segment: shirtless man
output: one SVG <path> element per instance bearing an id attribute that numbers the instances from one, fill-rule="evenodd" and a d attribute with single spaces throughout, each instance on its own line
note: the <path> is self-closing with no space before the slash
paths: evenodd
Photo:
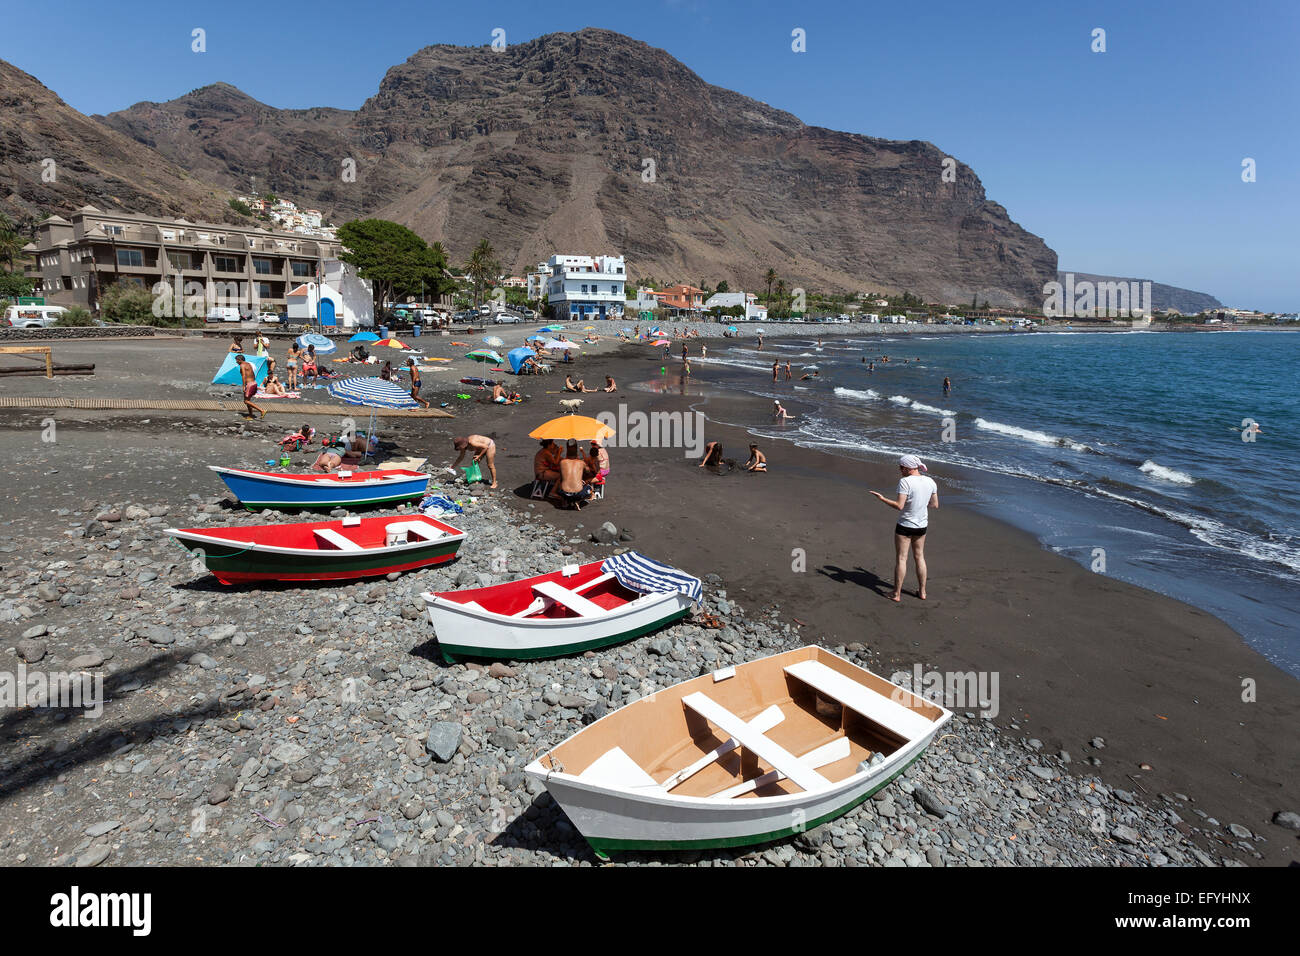
<path id="1" fill-rule="evenodd" d="M 412 398 L 426 409 L 430 407 L 430 403 L 419 396 L 421 385 L 420 373 L 414 358 L 407 358 L 407 367 L 411 378 L 410 393 Z"/>
<path id="2" fill-rule="evenodd" d="M 246 360 L 242 353 L 236 353 L 236 362 L 241 374 L 243 393 L 243 400 L 249 411 L 246 417 L 252 418 L 254 412 L 260 413 L 261 418 L 265 418 L 266 410 L 254 404 L 251 400 L 258 390 L 255 371 L 253 365 Z"/>
<path id="3" fill-rule="evenodd" d="M 590 486 L 586 483 L 596 473 L 587 460 L 582 457 L 576 441 L 569 440 L 566 455 L 559 463 L 560 479 L 557 488 L 560 496 L 577 510 L 581 510 L 581 501 L 586 499 L 590 494 Z"/>
<path id="4" fill-rule="evenodd" d="M 788 360 L 785 365 L 785 378 L 788 382 L 792 377 L 791 364 Z"/>
<path id="5" fill-rule="evenodd" d="M 765 473 L 767 469 L 766 457 L 762 452 L 758 450 L 756 443 L 751 443 L 749 447 L 750 451 L 750 457 L 746 463 L 745 467 L 746 471 L 758 473 Z"/>
<path id="6" fill-rule="evenodd" d="M 494 440 L 480 435 L 472 435 L 465 437 L 454 437 L 452 446 L 460 453 L 451 467 L 456 468 L 472 448 L 474 452 L 471 462 L 477 462 L 485 458 L 492 479 L 489 488 L 494 489 L 498 487 L 498 481 L 495 466 L 495 458 L 496 446 Z"/>
<path id="7" fill-rule="evenodd" d="M 776 382 L 778 378 L 779 361 L 774 361 L 772 368 L 772 381 Z"/>
<path id="8" fill-rule="evenodd" d="M 617 387 L 614 380 L 611 376 L 606 375 L 606 387 L 602 391 L 609 393 L 617 391 Z"/>

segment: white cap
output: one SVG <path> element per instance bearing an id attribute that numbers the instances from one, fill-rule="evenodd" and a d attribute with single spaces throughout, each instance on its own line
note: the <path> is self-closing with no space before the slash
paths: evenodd
<path id="1" fill-rule="evenodd" d="M 926 466 L 918 456 L 908 454 L 901 457 L 898 462 L 899 466 L 906 469 L 917 469 L 924 473 L 928 471 Z"/>

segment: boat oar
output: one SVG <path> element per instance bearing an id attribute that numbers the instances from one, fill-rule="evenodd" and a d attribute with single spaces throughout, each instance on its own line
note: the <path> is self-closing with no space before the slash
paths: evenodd
<path id="1" fill-rule="evenodd" d="M 851 749 L 848 737 L 840 737 L 800 757 L 800 761 L 815 769 L 849 756 Z M 713 795 L 714 798 L 727 799 L 742 795 L 763 786 L 776 782 L 785 776 L 779 770 L 772 770 L 750 780 Z"/>
<path id="2" fill-rule="evenodd" d="M 678 771 L 668 778 L 661 784 L 665 789 L 670 790 L 738 747 L 739 743 L 733 738 L 729 738 L 723 744 L 686 768 Z M 766 733 L 784 720 L 784 716 L 778 706 L 772 705 L 747 723 L 748 727 L 760 733 Z"/>

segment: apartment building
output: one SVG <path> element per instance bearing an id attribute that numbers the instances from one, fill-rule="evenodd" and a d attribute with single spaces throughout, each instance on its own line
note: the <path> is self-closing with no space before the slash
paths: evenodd
<path id="1" fill-rule="evenodd" d="M 556 254 L 548 260 L 547 297 L 557 317 L 578 321 L 593 318 L 622 317 L 624 310 L 625 263 L 622 256 L 573 256 Z"/>
<path id="2" fill-rule="evenodd" d="M 339 242 L 256 228 L 158 218 L 130 213 L 107 213 L 87 204 L 66 219 L 55 214 L 38 225 L 33 264 L 25 272 L 49 304 L 97 309 L 100 295 L 114 284 L 131 284 L 152 292 L 160 283 L 179 288 L 188 301 L 199 289 L 209 305 L 234 305 L 249 313 L 286 311 L 286 294 L 305 281 L 314 280 L 325 260 L 337 260 L 341 249 Z"/>

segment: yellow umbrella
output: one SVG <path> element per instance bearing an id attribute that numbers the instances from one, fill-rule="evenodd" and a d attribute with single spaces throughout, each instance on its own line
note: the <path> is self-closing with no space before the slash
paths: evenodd
<path id="1" fill-rule="evenodd" d="M 615 433 L 613 429 L 591 417 L 575 415 L 565 415 L 548 421 L 528 434 L 531 438 L 540 439 L 588 441 L 594 438 L 604 439 L 613 437 Z"/>
<path id="2" fill-rule="evenodd" d="M 391 337 L 373 343 L 377 346 L 381 346 L 398 349 L 406 349 L 410 347 L 402 343 L 398 339 Z"/>

